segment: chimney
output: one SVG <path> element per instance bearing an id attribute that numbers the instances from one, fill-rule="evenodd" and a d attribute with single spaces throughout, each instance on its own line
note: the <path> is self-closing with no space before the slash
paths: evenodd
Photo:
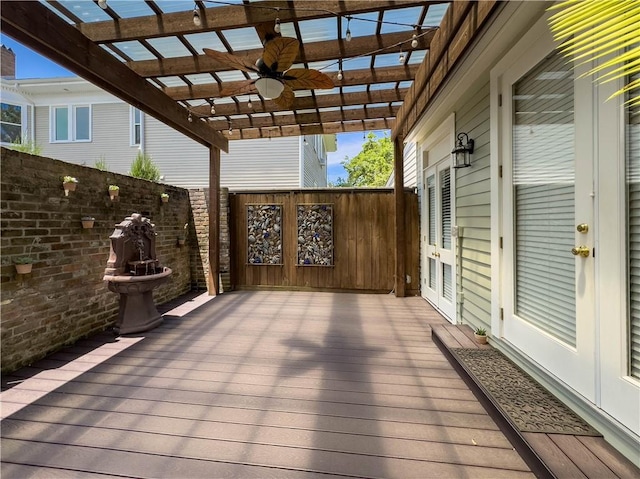
<path id="1" fill-rule="evenodd" d="M 8 79 L 15 79 L 15 53 L 11 49 L 6 47 L 3 44 L 1 47 L 0 70 L 1 68 L 0 77 Z"/>

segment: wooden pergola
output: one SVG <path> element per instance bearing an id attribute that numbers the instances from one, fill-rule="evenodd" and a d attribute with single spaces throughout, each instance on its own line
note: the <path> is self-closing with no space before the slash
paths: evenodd
<path id="1" fill-rule="evenodd" d="M 13 1 L 4 3 L 0 12 L 2 32 L 210 149 L 210 291 L 218 292 L 220 150 L 229 151 L 229 140 L 310 135 L 388 129 L 393 131 L 395 161 L 396 295 L 405 295 L 405 248 L 403 180 L 403 137 L 412 129 L 451 71 L 501 4 L 497 1 L 387 0 L 305 0 L 252 2 L 248 0 L 179 2 L 146 0 L 85 2 L 70 0 L 38 1 Z M 298 91 L 291 110 L 284 110 L 275 102 L 256 95 L 220 98 L 221 85 L 251 79 L 250 75 L 217 62 L 203 53 L 202 46 L 231 53 L 252 63 L 262 55 L 262 43 L 270 34 L 297 38 L 301 48 L 293 66 L 323 70 L 334 82 L 335 89 Z M 281 33 L 275 31 L 276 22 L 280 24 Z"/>

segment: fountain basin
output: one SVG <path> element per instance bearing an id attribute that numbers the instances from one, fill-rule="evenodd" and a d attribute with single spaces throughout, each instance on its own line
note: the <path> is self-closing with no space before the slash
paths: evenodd
<path id="1" fill-rule="evenodd" d="M 121 275 L 105 275 L 103 279 L 107 282 L 109 290 L 119 294 L 119 312 L 114 330 L 115 334 L 131 334 L 146 331 L 154 328 L 162 322 L 163 318 L 157 310 L 153 300 L 153 289 L 166 281 L 173 272 L 170 268 L 164 267 L 162 272 L 143 276 Z"/>

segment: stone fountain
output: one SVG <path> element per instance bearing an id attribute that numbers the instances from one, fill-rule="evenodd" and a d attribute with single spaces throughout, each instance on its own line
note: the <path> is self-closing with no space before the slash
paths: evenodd
<path id="1" fill-rule="evenodd" d="M 163 319 L 157 310 L 153 300 L 153 289 L 165 282 L 172 273 L 170 268 L 162 267 L 156 257 L 155 246 L 156 232 L 151 221 L 136 212 L 117 225 L 110 238 L 111 242 L 110 254 L 103 279 L 107 282 L 109 290 L 120 295 L 118 317 L 115 328 L 116 334 L 130 334 L 149 330 L 159 325 Z"/>

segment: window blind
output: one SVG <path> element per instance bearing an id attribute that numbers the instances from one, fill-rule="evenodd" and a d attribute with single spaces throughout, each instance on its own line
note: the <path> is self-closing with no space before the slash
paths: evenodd
<path id="1" fill-rule="evenodd" d="M 628 311 L 630 375 L 640 379 L 640 105 L 636 104 L 628 106 L 626 127 L 627 163 L 626 171 L 627 185 L 627 237 L 628 245 L 627 250 L 629 255 L 628 268 Z M 640 74 L 636 74 L 629 79 L 636 80 L 640 79 Z M 628 93 L 627 99 L 631 98 Z"/>
<path id="2" fill-rule="evenodd" d="M 442 239 L 441 240 L 442 248 L 447 249 L 451 249 L 451 196 L 450 173 L 450 169 L 446 168 L 440 172 L 441 204 Z"/>
<path id="3" fill-rule="evenodd" d="M 575 157 L 574 150 L 573 73 L 565 58 L 558 53 L 554 53 L 541 62 L 515 84 L 513 91 L 513 179 L 515 259 L 515 311 L 518 316 L 566 343 L 575 347 L 575 301 L 575 260 L 570 252 L 574 244 L 574 228 L 575 224 L 574 201 Z"/>

